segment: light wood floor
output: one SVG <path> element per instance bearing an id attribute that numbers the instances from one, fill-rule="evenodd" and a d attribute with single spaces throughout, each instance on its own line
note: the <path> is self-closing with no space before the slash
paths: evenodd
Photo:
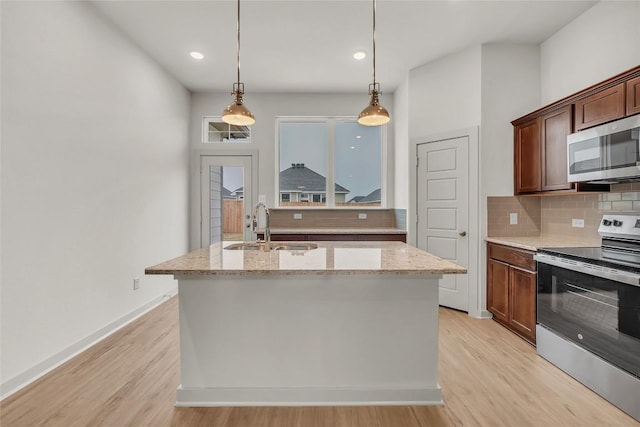
<path id="1" fill-rule="evenodd" d="M 175 390 L 179 383 L 178 358 L 178 305 L 175 297 L 1 403 L 1 427 L 26 426 L 196 426 L 229 427 L 267 426 L 278 427 L 344 427 L 507 426 L 511 427 L 542 426 L 639 426 L 634 420 L 538 356 L 534 348 L 491 320 L 477 320 L 455 310 L 440 309 L 440 381 L 446 406 L 380 407 L 174 408 Z"/>

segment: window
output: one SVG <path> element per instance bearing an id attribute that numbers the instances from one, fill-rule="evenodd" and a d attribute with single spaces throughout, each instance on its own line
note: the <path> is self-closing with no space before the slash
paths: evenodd
<path id="1" fill-rule="evenodd" d="M 228 124 L 222 121 L 220 117 L 203 117 L 203 128 L 202 143 L 247 143 L 251 142 L 250 128 L 246 126 L 238 126 Z"/>
<path id="2" fill-rule="evenodd" d="M 278 120 L 279 161 L 279 180 L 280 206 L 315 206 L 360 208 L 366 206 L 382 206 L 384 142 L 386 127 L 371 127 L 361 126 L 353 119 L 315 118 L 311 119 L 282 118 Z"/>

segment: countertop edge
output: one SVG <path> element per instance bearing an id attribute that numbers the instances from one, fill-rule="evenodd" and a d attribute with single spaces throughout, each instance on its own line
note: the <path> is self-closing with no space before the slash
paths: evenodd
<path id="1" fill-rule="evenodd" d="M 485 242 L 493 243 L 516 248 L 523 249 L 535 252 L 537 253 L 538 247 L 533 246 L 525 244 L 511 240 L 504 240 L 499 238 L 485 237 Z"/>
<path id="2" fill-rule="evenodd" d="M 509 236 L 483 237 L 486 242 L 498 244 L 530 251 L 536 252 L 541 248 L 580 247 L 599 247 L 602 242 L 592 239 L 579 239 L 562 236 L 561 237 L 555 236 L 541 235 L 543 236 Z"/>
<path id="3" fill-rule="evenodd" d="M 386 275 L 409 276 L 428 276 L 448 274 L 467 274 L 467 269 L 450 269 L 428 270 L 308 270 L 232 270 L 222 271 L 200 270 L 147 270 L 145 270 L 145 275 L 163 275 L 186 276 L 194 276 L 198 277 L 207 276 L 241 276 L 245 277 L 282 276 L 344 276 L 377 276 Z"/>

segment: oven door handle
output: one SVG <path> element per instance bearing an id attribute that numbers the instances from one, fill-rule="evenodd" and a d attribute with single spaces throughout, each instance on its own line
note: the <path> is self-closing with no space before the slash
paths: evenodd
<path id="1" fill-rule="evenodd" d="M 533 256 L 537 262 L 552 265 L 561 268 L 607 279 L 631 285 L 640 287 L 640 274 L 610 268 L 578 261 L 551 255 L 537 253 Z"/>

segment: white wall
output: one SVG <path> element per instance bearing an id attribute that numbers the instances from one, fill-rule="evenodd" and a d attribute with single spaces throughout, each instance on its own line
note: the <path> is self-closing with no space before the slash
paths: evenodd
<path id="1" fill-rule="evenodd" d="M 407 74 L 407 77 L 394 93 L 395 125 L 395 138 L 394 185 L 395 201 L 393 207 L 397 209 L 409 209 L 409 176 L 408 172 L 409 150 L 409 104 L 410 94 L 409 79 Z"/>
<path id="2" fill-rule="evenodd" d="M 218 145 L 208 144 L 207 148 L 216 149 L 220 151 L 241 149 L 246 145 L 258 150 L 259 162 L 259 189 L 254 194 L 266 195 L 268 206 L 274 205 L 276 198 L 276 190 L 275 185 L 277 165 L 276 154 L 276 117 L 281 116 L 349 116 L 356 117 L 367 105 L 369 101 L 365 84 L 363 92 L 358 94 L 281 94 L 251 93 L 249 85 L 243 101 L 256 117 L 256 122 L 251 128 L 252 144 L 223 144 Z M 203 116 L 219 116 L 223 110 L 232 100 L 228 93 L 196 93 L 192 95 L 191 112 L 191 145 L 193 149 L 201 148 L 202 120 Z M 391 114 L 391 121 L 387 126 L 387 150 L 389 157 L 394 149 L 394 125 L 396 118 L 394 111 L 392 96 L 383 94 L 379 101 Z M 391 159 L 390 168 L 391 176 L 387 177 L 387 185 L 389 190 L 388 199 L 393 204 L 393 164 Z"/>
<path id="3" fill-rule="evenodd" d="M 546 105 L 579 91 L 640 64 L 640 1 L 601 1 L 581 15 L 541 44 L 541 105 Z"/>
<path id="4" fill-rule="evenodd" d="M 144 268 L 186 252 L 188 229 L 188 142 L 189 92 L 107 23 L 88 2 L 2 2 L 2 174 L 1 275 L 2 289 L 1 316 L 2 347 L 1 378 L 3 394 L 51 367 L 126 317 L 176 288 L 171 277 L 144 277 Z M 141 278 L 141 289 L 133 292 L 133 277 Z"/>
<path id="5" fill-rule="evenodd" d="M 479 125 L 481 118 L 480 106 L 481 100 L 481 47 L 476 46 L 421 66 L 410 71 L 409 78 L 410 95 L 409 100 L 409 137 L 413 138 L 437 134 L 452 130 L 466 128 Z"/>
<path id="6" fill-rule="evenodd" d="M 481 168 L 482 180 L 481 198 L 486 202 L 486 195 L 513 195 L 513 127 L 510 122 L 540 107 L 539 45 L 493 44 L 483 44 L 482 49 L 481 82 L 481 137 L 482 145 Z"/>

